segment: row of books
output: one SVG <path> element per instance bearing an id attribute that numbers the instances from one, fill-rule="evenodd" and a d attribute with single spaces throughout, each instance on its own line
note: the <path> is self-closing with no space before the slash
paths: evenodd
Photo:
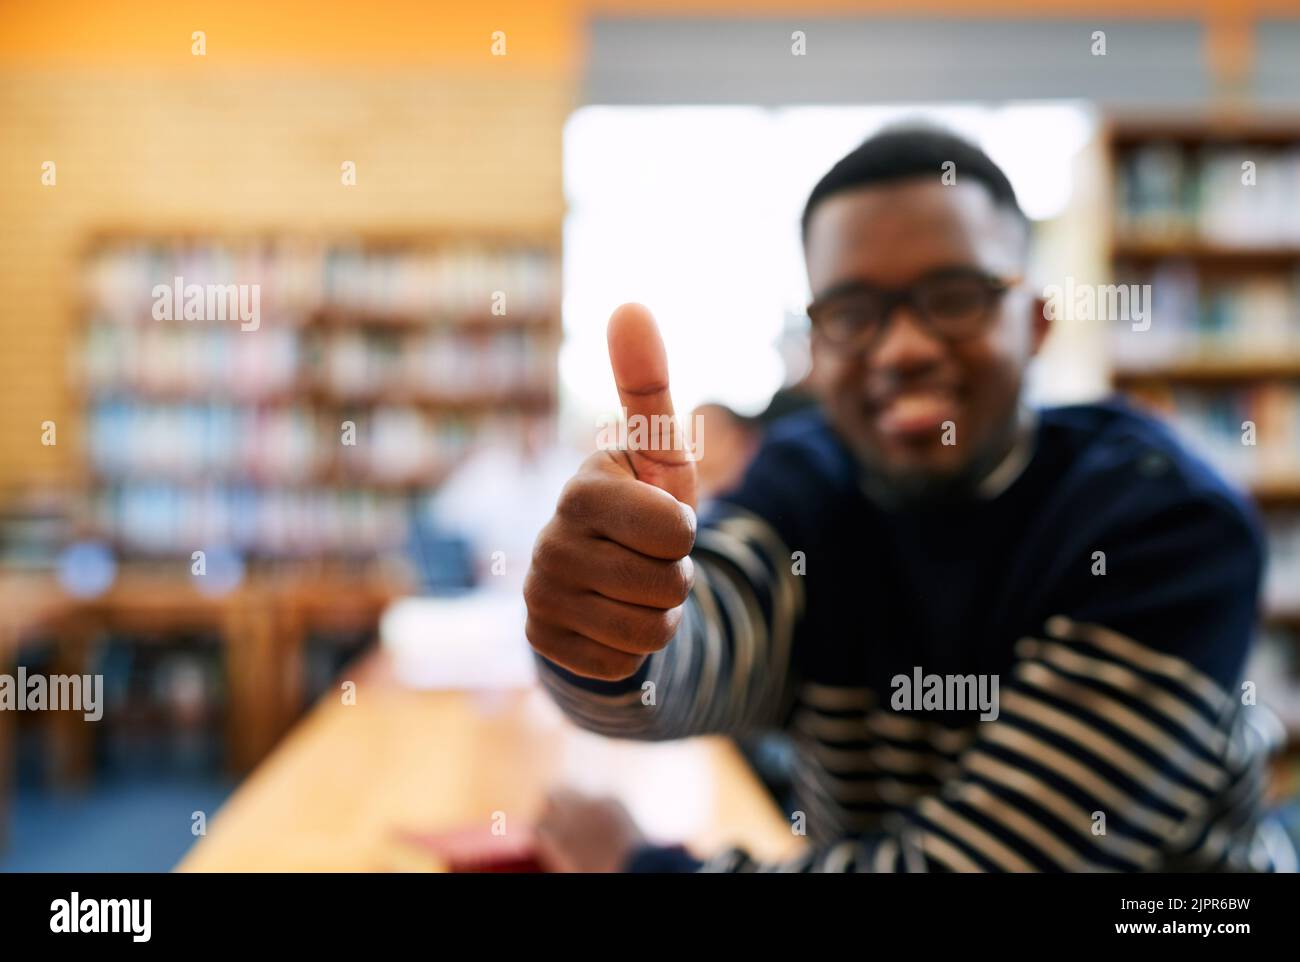
<path id="1" fill-rule="evenodd" d="M 205 543 L 270 555 L 374 553 L 403 536 L 407 500 L 431 489 L 477 444 L 521 444 L 532 414 L 548 410 L 553 401 L 558 278 L 554 253 L 530 241 L 387 244 L 290 238 L 189 240 L 164 239 L 109 243 L 91 253 L 84 273 L 83 308 L 88 321 L 77 372 L 85 395 L 85 436 L 97 527 L 127 551 L 186 554 Z M 231 289 L 241 305 L 257 303 L 258 324 L 208 317 Z"/>
<path id="2" fill-rule="evenodd" d="M 522 331 L 499 332 L 489 335 L 445 331 L 401 336 L 353 329 L 332 334 L 320 344 L 320 367 L 331 391 L 344 396 L 367 395 L 389 391 L 436 397 L 471 397 L 511 393 L 526 394 L 548 389 L 554 365 L 552 354 L 538 345 L 543 335 Z"/>
<path id="3" fill-rule="evenodd" d="M 326 302 L 347 306 L 417 312 L 433 304 L 437 309 L 468 314 L 489 313 L 495 305 L 499 316 L 550 310 L 558 303 L 558 289 L 549 253 L 534 251 L 503 253 L 462 245 L 435 252 L 390 252 L 341 248 L 329 250 L 323 266 L 323 284 Z"/>
<path id="4" fill-rule="evenodd" d="M 434 480 L 460 460 L 474 443 L 501 443 L 520 438 L 526 427 L 519 415 L 496 410 L 476 417 L 433 413 L 403 405 L 380 405 L 345 418 L 331 417 L 301 404 L 259 407 L 220 402 L 156 403 L 115 399 L 96 404 L 89 410 L 87 441 L 90 463 L 97 475 L 109 481 L 163 479 L 173 483 L 233 480 L 246 483 L 299 484 L 328 480 L 381 485 Z"/>
<path id="5" fill-rule="evenodd" d="M 1139 366 L 1155 364 L 1206 361 L 1274 362 L 1281 358 L 1300 358 L 1300 271 L 1279 275 L 1262 274 L 1233 280 L 1207 281 L 1187 262 L 1169 261 L 1147 274 L 1121 273 L 1115 283 L 1123 285 L 1150 285 L 1149 324 L 1116 323 L 1111 326 L 1115 336 L 1115 357 L 1118 364 Z"/>
<path id="6" fill-rule="evenodd" d="M 1188 149 L 1178 144 L 1156 142 L 1122 152 L 1117 165 L 1115 228 L 1121 237 L 1152 241 L 1195 240 L 1231 246 L 1287 245 L 1300 243 L 1300 219 L 1294 216 L 1295 198 L 1300 195 L 1300 144 L 1283 148 L 1245 145 Z"/>
<path id="7" fill-rule="evenodd" d="M 1273 382 L 1240 389 L 1198 390 L 1168 386 L 1143 386 L 1136 392 L 1144 403 L 1165 415 L 1183 439 L 1207 460 L 1230 478 L 1245 486 L 1279 483 L 1293 483 L 1300 478 L 1300 385 Z"/>
<path id="8" fill-rule="evenodd" d="M 179 278 L 182 295 L 191 284 L 206 290 L 209 286 L 257 285 L 261 311 L 301 323 L 316 309 L 334 307 L 379 312 L 396 312 L 432 319 L 470 315 L 487 319 L 557 311 L 559 292 L 553 254 L 536 246 L 451 243 L 439 246 L 367 247 L 359 243 L 332 243 L 297 240 L 252 240 L 245 242 L 123 242 L 104 247 L 93 254 L 86 272 L 84 294 L 88 303 L 120 323 L 152 322 L 157 286 L 172 289 Z"/>
<path id="9" fill-rule="evenodd" d="M 255 398 L 293 390 L 300 383 L 305 367 L 303 341 L 293 329 L 265 326 L 255 333 L 241 333 L 236 326 L 193 326 L 164 322 L 152 327 L 96 322 L 89 326 L 82 349 L 80 379 L 91 396 L 120 393 L 198 395 L 220 393 L 238 397 Z"/>
<path id="10" fill-rule="evenodd" d="M 192 327 L 170 324 L 149 327 L 92 323 L 84 345 L 81 378 L 91 396 L 120 395 L 199 397 L 218 395 L 255 400 L 308 389 L 346 396 L 396 390 L 419 397 L 440 398 L 481 397 L 509 392 L 532 393 L 547 389 L 552 379 L 553 357 L 545 331 L 521 329 L 470 332 L 463 329 L 337 329 L 304 336 L 288 328 L 269 328 L 242 334 L 237 327 Z"/>
<path id="11" fill-rule="evenodd" d="M 102 486 L 92 497 L 93 522 L 99 534 L 112 540 L 123 551 L 134 554 L 187 557 L 195 550 L 232 550 L 243 554 L 279 557 L 368 554 L 399 549 L 407 538 L 410 521 L 409 498 L 399 493 L 363 489 L 273 487 L 232 484 L 176 485 L 160 482 L 135 482 Z"/>

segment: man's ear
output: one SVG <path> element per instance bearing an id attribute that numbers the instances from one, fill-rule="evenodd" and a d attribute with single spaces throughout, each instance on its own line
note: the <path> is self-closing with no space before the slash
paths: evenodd
<path id="1" fill-rule="evenodd" d="M 809 369 L 804 381 L 817 398 L 824 398 L 827 392 L 827 362 L 825 345 L 815 333 L 809 332 Z"/>
<path id="2" fill-rule="evenodd" d="M 1034 297 L 1029 305 L 1031 329 L 1031 343 L 1030 356 L 1037 356 L 1051 328 L 1052 321 L 1048 318 L 1046 311 L 1048 303 L 1043 297 Z"/>

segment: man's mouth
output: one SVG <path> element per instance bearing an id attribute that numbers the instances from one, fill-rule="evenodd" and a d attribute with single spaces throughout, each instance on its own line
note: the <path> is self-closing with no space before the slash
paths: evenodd
<path id="1" fill-rule="evenodd" d="M 912 441 L 937 438 L 946 420 L 956 422 L 959 408 L 958 398 L 953 390 L 939 388 L 930 388 L 898 392 L 875 407 L 873 414 L 875 427 L 882 437 L 906 441 Z"/>

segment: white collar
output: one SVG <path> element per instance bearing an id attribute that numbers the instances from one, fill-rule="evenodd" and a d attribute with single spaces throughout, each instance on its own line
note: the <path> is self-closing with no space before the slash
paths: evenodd
<path id="1" fill-rule="evenodd" d="M 977 487 L 977 494 L 981 499 L 992 500 L 1004 492 L 1023 472 L 1034 454 L 1038 416 L 1036 410 L 1021 406 L 1017 416 L 1018 420 L 1017 437 L 1012 447 L 1002 461 L 987 474 Z"/>

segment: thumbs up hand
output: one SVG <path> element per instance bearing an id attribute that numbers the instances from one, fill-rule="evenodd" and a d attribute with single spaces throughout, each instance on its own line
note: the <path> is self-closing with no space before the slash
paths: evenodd
<path id="1" fill-rule="evenodd" d="M 629 463 L 637 478 L 667 492 L 692 509 L 696 508 L 696 470 L 677 422 L 670 393 L 666 353 L 656 325 L 648 310 L 638 304 L 625 304 L 614 312 L 608 326 L 609 355 L 619 396 L 630 426 L 645 425 L 641 435 L 650 441 L 649 449 L 629 451 Z"/>
<path id="2" fill-rule="evenodd" d="M 534 650 L 577 675 L 613 681 L 634 675 L 646 657 L 666 646 L 675 634 L 695 576 L 690 554 L 695 535 L 696 472 L 673 412 L 665 350 L 653 318 L 643 306 L 628 303 L 615 310 L 608 327 L 609 354 L 618 391 L 629 422 L 629 437 L 652 442 L 629 451 L 599 451 L 587 459 L 562 491 L 554 516 L 538 537 L 523 592 L 528 612 L 526 634 Z"/>

